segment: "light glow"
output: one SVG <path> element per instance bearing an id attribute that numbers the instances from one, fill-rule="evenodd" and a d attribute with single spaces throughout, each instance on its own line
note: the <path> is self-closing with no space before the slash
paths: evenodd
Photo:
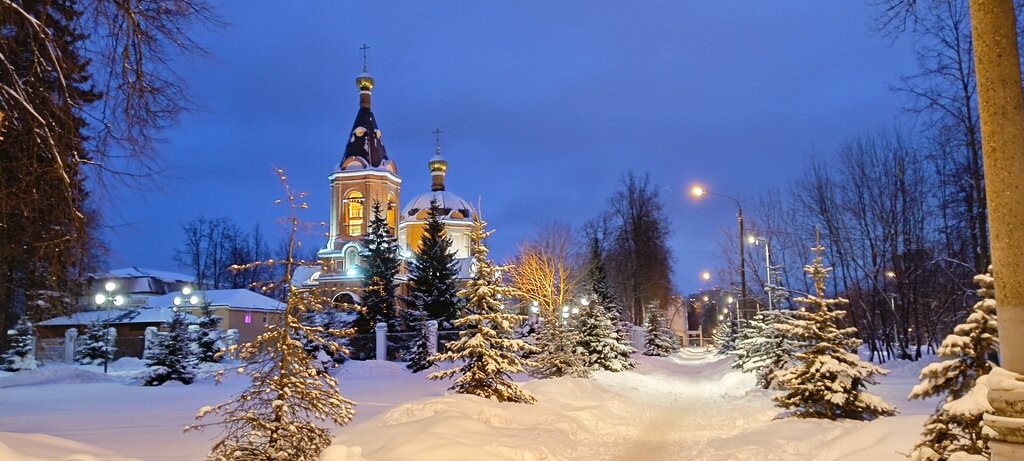
<path id="1" fill-rule="evenodd" d="M 701 274 L 701 278 L 706 281 L 710 280 L 711 278 L 711 273 L 706 271 Z"/>
<path id="2" fill-rule="evenodd" d="M 190 286 L 186 286 L 182 288 L 182 294 L 186 296 L 190 295 L 192 293 L 192 289 Z"/>
<path id="3" fill-rule="evenodd" d="M 180 306 L 183 301 L 183 299 L 179 296 L 175 296 L 173 302 L 175 306 Z"/>
<path id="4" fill-rule="evenodd" d="M 104 287 L 106 291 L 111 292 L 115 290 L 116 286 L 115 282 L 111 281 L 109 281 L 105 283 Z"/>
<path id="5" fill-rule="evenodd" d="M 105 303 L 107 300 L 107 296 L 101 293 L 95 295 L 94 300 L 97 305 L 101 305 Z"/>
<path id="6" fill-rule="evenodd" d="M 122 295 L 117 295 L 113 298 L 113 302 L 115 306 L 120 306 L 124 304 L 126 300 L 124 296 Z"/>
<path id="7" fill-rule="evenodd" d="M 189 298 L 189 300 L 190 304 L 195 305 L 199 304 L 200 299 L 198 296 L 194 295 Z"/>
<path id="8" fill-rule="evenodd" d="M 690 191 L 691 196 L 695 198 L 700 198 L 706 194 L 706 190 L 701 186 L 697 185 L 693 185 Z"/>

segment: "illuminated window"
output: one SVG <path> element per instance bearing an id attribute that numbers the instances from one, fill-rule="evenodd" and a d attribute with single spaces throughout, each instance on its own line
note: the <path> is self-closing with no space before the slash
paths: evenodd
<path id="1" fill-rule="evenodd" d="M 244 323 L 247 324 L 251 324 L 252 322 L 252 312 L 246 312 L 244 315 Z"/>
<path id="2" fill-rule="evenodd" d="M 355 268 L 357 264 L 358 250 L 353 247 L 349 247 L 345 252 L 345 270 Z"/>
<path id="3" fill-rule="evenodd" d="M 364 210 L 363 195 L 357 191 L 353 191 L 348 194 L 345 201 L 344 224 L 347 236 L 357 236 L 361 235 L 364 218 Z"/>
<path id="4" fill-rule="evenodd" d="M 387 205 L 386 217 L 390 232 L 394 235 L 396 227 L 397 217 L 397 212 L 396 205 L 393 198 L 389 197 Z"/>

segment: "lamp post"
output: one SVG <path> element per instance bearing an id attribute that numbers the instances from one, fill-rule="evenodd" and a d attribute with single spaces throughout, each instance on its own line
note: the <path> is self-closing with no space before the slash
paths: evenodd
<path id="1" fill-rule="evenodd" d="M 108 370 L 108 363 L 110 359 L 110 331 L 111 309 L 115 306 L 122 306 L 125 302 L 125 298 L 122 294 L 113 294 L 117 288 L 117 284 L 112 281 L 107 281 L 104 285 L 104 289 L 106 293 L 97 293 L 93 299 L 98 307 L 105 307 L 107 311 L 107 316 L 105 324 L 105 338 L 106 346 L 104 350 L 104 373 L 106 374 Z"/>
<path id="2" fill-rule="evenodd" d="M 760 237 L 750 236 L 747 240 L 752 244 L 757 245 L 764 244 L 765 250 L 766 272 L 765 290 L 767 294 L 767 299 L 768 311 L 773 310 L 773 298 L 772 294 L 773 288 L 771 274 L 770 245 L 769 240 Z"/>
<path id="3" fill-rule="evenodd" d="M 739 302 L 739 310 L 745 311 L 747 292 L 745 280 L 745 272 L 744 268 L 745 264 L 744 233 L 744 221 L 743 217 L 742 206 L 739 200 L 733 197 L 717 193 L 710 191 L 699 185 L 696 185 L 691 188 L 691 195 L 695 198 L 699 199 L 706 195 L 715 196 L 731 200 L 737 205 L 737 212 L 739 247 L 739 265 L 740 287 L 741 292 Z"/>
<path id="4" fill-rule="evenodd" d="M 177 313 L 182 306 L 202 306 L 205 300 L 196 290 L 189 286 L 184 286 L 181 291 L 182 296 L 175 296 L 173 300 L 174 306 L 172 310 Z M 207 315 L 204 311 L 203 316 Z"/>

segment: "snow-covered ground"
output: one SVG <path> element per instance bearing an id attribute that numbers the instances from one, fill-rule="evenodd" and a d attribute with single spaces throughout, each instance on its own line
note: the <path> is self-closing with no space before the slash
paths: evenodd
<path id="1" fill-rule="evenodd" d="M 599 373 L 592 379 L 528 380 L 522 384 L 540 400 L 536 405 L 501 404 L 465 395 L 445 395 L 446 384 L 408 373 L 399 363 L 351 362 L 338 371 L 343 393 L 358 403 L 355 422 L 337 430 L 335 443 L 324 456 L 324 461 L 449 460 L 734 460 L 899 460 L 911 448 L 934 401 L 905 401 L 923 363 L 892 362 L 886 365 L 893 371 L 873 391 L 900 407 L 900 415 L 871 422 L 776 419 L 780 412 L 770 402 L 771 393 L 754 388 L 753 378 L 730 369 L 728 359 L 685 350 L 668 358 L 639 357 L 640 367 L 631 373 Z M 133 459 L 161 461 L 202 459 L 217 433 L 181 433 L 200 407 L 228 399 L 247 383 L 244 377 L 229 374 L 221 386 L 206 378 L 190 386 L 171 384 L 154 388 L 132 384 L 140 367 L 136 361 L 115 362 L 106 376 L 99 367 L 51 365 L 32 372 L 0 374 L 0 461 L 123 461 Z"/>

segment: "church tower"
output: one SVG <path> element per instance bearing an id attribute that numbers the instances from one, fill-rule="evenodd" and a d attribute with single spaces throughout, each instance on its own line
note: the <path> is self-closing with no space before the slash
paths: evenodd
<path id="1" fill-rule="evenodd" d="M 382 140 L 382 135 L 371 108 L 371 97 L 375 84 L 374 80 L 367 72 L 364 47 L 364 71 L 355 79 L 359 94 L 359 108 L 347 141 L 344 154 L 336 170 L 329 175 L 331 191 L 331 207 L 330 230 L 326 246 L 317 253 L 322 267 L 317 283 L 342 289 L 351 289 L 360 286 L 359 260 L 360 242 L 367 230 L 374 204 L 379 203 L 393 233 L 397 232 L 399 195 L 401 182 L 395 163 L 389 158 Z"/>

